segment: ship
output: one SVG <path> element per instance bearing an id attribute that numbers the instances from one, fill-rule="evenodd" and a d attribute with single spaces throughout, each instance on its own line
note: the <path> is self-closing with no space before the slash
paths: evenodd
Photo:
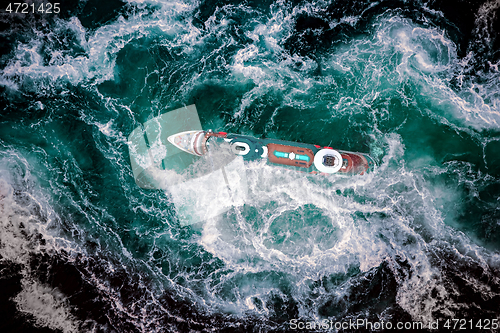
<path id="1" fill-rule="evenodd" d="M 189 105 L 152 118 L 135 128 L 128 137 L 130 161 L 135 182 L 141 189 L 158 189 L 166 192 L 174 205 L 180 225 L 185 226 L 208 220 L 224 213 L 233 207 L 241 206 L 246 202 L 249 190 L 245 168 L 255 160 L 274 166 L 315 174 L 340 176 L 364 175 L 376 169 L 375 161 L 367 154 L 340 150 L 318 145 L 267 138 L 258 138 L 247 135 L 216 132 L 202 128 L 195 105 Z M 199 195 L 207 191 L 215 195 Z"/>
<path id="2" fill-rule="evenodd" d="M 268 138 L 256 138 L 251 136 L 221 132 L 197 130 L 198 131 L 186 131 L 170 135 L 167 139 L 173 145 L 183 151 L 196 156 L 202 156 L 208 154 L 213 147 L 221 147 L 229 150 L 237 156 L 242 156 L 244 160 L 251 161 L 262 159 L 266 159 L 268 164 L 283 167 L 313 174 L 363 175 L 374 170 L 376 164 L 373 158 L 368 154 L 334 149 L 330 147 Z"/>

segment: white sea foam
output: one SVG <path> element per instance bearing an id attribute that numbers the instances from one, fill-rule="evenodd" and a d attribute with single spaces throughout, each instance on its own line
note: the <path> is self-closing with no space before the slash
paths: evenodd
<path id="1" fill-rule="evenodd" d="M 30 256 L 45 251 L 59 251 L 63 249 L 70 255 L 76 252 L 77 246 L 64 239 L 57 236 L 54 232 L 54 224 L 55 214 L 51 209 L 46 200 L 46 196 L 40 191 L 23 189 L 20 193 L 26 198 L 22 200 L 23 204 L 17 203 L 12 183 L 17 183 L 17 186 L 33 183 L 29 162 L 17 153 L 9 153 L 3 152 L 0 156 L 0 257 L 9 264 L 15 263 L 20 265 L 22 278 L 22 290 L 14 299 L 19 311 L 32 315 L 37 325 L 61 330 L 65 332 L 77 332 L 79 322 L 70 314 L 70 310 L 63 294 L 40 283 L 33 276 L 30 265 Z M 24 175 L 11 172 L 16 169 L 23 169 Z M 39 235 L 43 242 L 34 241 Z"/>
<path id="2" fill-rule="evenodd" d="M 305 177 L 301 174 L 255 163 L 247 165 L 246 170 L 249 187 L 249 196 L 245 204 L 234 212 L 205 224 L 199 242 L 205 249 L 223 260 L 232 271 L 219 286 L 214 286 L 210 301 L 216 306 L 238 312 L 269 313 L 266 304 L 273 293 L 280 293 L 272 279 L 256 282 L 249 276 L 248 285 L 237 282 L 236 303 L 229 301 L 218 291 L 229 281 L 240 281 L 242 274 L 255 274 L 275 271 L 285 273 L 296 285 L 291 295 L 297 300 L 309 299 L 311 291 L 309 283 L 333 274 L 345 274 L 356 266 L 363 274 L 375 268 L 387 261 L 398 283 L 397 303 L 417 320 L 432 321 L 437 310 L 448 313 L 460 305 L 453 304 L 443 285 L 445 281 L 440 268 L 435 266 L 434 247 L 457 253 L 457 260 L 487 262 L 500 264 L 500 257 L 489 253 L 466 237 L 447 226 L 431 191 L 441 191 L 443 196 L 451 195 L 450 189 L 430 187 L 419 174 L 407 168 L 401 160 L 404 149 L 397 136 L 388 136 L 386 140 L 386 156 L 376 172 L 364 177 L 343 178 L 327 177 Z M 319 296 L 306 304 L 299 301 L 300 314 L 307 317 L 325 302 L 349 292 L 349 281 L 332 291 L 319 290 Z M 483 283 L 475 280 L 476 287 L 481 290 L 488 287 Z M 449 245 L 457 241 L 463 249 L 458 251 Z M 410 270 L 398 268 L 401 261 L 407 262 Z M 356 200 L 355 196 L 365 197 L 363 201 Z M 264 304 L 256 306 L 255 299 Z M 355 195 L 343 195 L 344 191 Z"/>
<path id="3" fill-rule="evenodd" d="M 129 41 L 147 35 L 151 29 L 159 29 L 164 32 L 166 36 L 175 37 L 170 43 L 173 48 L 177 44 L 186 44 L 186 50 L 196 43 L 199 36 L 198 29 L 191 26 L 183 27 L 176 19 L 186 11 L 192 9 L 192 5 L 178 2 L 176 3 L 168 2 L 163 5 L 159 15 L 151 18 L 146 18 L 141 15 L 132 15 L 129 21 L 120 16 L 115 22 L 101 27 L 90 35 L 75 16 L 66 20 L 56 20 L 55 29 L 47 33 L 36 31 L 37 37 L 25 43 L 19 43 L 13 57 L 2 71 L 0 78 L 0 84 L 16 90 L 24 83 L 24 88 L 41 93 L 50 94 L 53 89 L 69 82 L 74 85 L 83 82 L 99 83 L 114 78 L 114 68 L 117 54 Z M 67 50 L 51 49 L 50 41 L 59 39 L 58 35 L 67 33 L 73 36 L 85 53 L 76 56 L 67 54 Z M 49 47 L 46 51 L 51 55 L 47 61 L 42 61 L 42 46 Z"/>
<path id="4" fill-rule="evenodd" d="M 58 34 L 67 32 L 75 36 L 76 41 L 79 42 L 80 46 L 85 47 L 86 42 L 84 29 L 77 18 L 72 18 L 67 21 L 60 20 L 56 20 L 55 29 L 45 34 L 36 30 L 37 37 L 25 43 L 19 43 L 14 53 L 14 57 L 9 62 L 2 72 L 1 79 L 12 89 L 18 89 L 19 85 L 23 84 L 24 88 L 38 92 L 50 94 L 50 90 L 65 82 L 76 84 L 86 77 L 88 72 L 88 59 L 83 55 L 74 56 L 66 55 L 59 50 L 47 50 L 52 56 L 45 62 L 41 54 L 44 44 L 59 39 Z"/>
<path id="5" fill-rule="evenodd" d="M 36 325 L 43 327 L 47 327 L 54 330 L 60 330 L 65 333 L 78 332 L 78 322 L 71 314 L 66 304 L 66 296 L 56 290 L 43 285 L 36 281 L 30 281 L 26 279 L 23 282 L 23 290 L 16 296 L 14 300 L 20 312 L 34 316 Z"/>
<path id="6" fill-rule="evenodd" d="M 391 17 L 383 16 L 376 21 L 374 39 L 367 38 L 355 39 L 345 46 L 335 47 L 328 59 L 322 61 L 322 77 L 311 77 L 308 73 L 318 65 L 306 57 L 289 56 L 281 45 L 289 37 L 294 15 L 299 10 L 295 8 L 292 14 L 285 11 L 272 17 L 268 22 L 257 25 L 255 29 L 246 33 L 255 43 L 246 45 L 233 57 L 231 67 L 233 73 L 253 82 L 257 86 L 246 93 L 235 116 L 240 118 L 248 107 L 270 92 L 279 91 L 284 97 L 284 103 L 293 107 L 304 107 L 296 100 L 302 93 L 320 89 L 322 98 L 308 101 L 309 107 L 315 107 L 314 103 L 333 103 L 326 107 L 338 111 L 363 112 L 377 99 L 392 90 L 400 90 L 399 86 L 410 81 L 418 86 L 426 100 L 432 103 L 433 113 L 466 130 L 467 126 L 476 129 L 499 127 L 500 117 L 497 73 L 487 74 L 492 77 L 481 84 L 464 85 L 462 92 L 450 88 L 449 82 L 464 65 L 456 53 L 456 47 L 443 30 L 436 28 L 418 26 L 410 20 L 396 16 Z M 350 103 L 342 106 L 339 101 L 331 100 L 332 90 L 349 92 L 355 89 L 358 94 L 349 98 L 356 98 Z M 338 71 L 343 72 L 346 78 L 350 79 L 351 86 L 340 86 L 336 79 Z M 293 68 L 292 64 L 302 64 L 300 72 Z M 301 10 L 308 12 L 307 7 Z M 491 10 L 484 11 L 491 14 Z M 264 44 L 259 42 L 265 40 Z"/>

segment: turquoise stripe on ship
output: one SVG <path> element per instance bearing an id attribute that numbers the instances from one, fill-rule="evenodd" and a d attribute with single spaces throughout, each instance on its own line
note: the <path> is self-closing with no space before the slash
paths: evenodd
<path id="1" fill-rule="evenodd" d="M 306 155 L 295 154 L 295 160 L 300 160 L 308 162 L 311 159 Z M 274 155 L 277 157 L 282 158 L 289 158 L 289 153 L 282 152 L 278 151 L 274 151 Z"/>

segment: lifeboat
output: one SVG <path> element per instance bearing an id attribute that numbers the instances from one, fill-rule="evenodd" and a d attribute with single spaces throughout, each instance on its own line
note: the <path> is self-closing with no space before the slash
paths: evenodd
<path id="1" fill-rule="evenodd" d="M 329 174 L 362 175 L 373 170 L 376 165 L 372 157 L 367 154 L 340 150 L 336 150 L 330 147 L 322 147 L 318 145 L 293 142 L 274 139 L 260 139 L 249 136 L 222 132 L 202 131 L 185 131 L 167 137 L 170 143 L 181 150 L 196 156 L 201 156 L 207 153 L 212 146 L 228 147 L 235 155 L 242 156 L 244 160 L 267 159 L 268 163 L 315 174 Z"/>

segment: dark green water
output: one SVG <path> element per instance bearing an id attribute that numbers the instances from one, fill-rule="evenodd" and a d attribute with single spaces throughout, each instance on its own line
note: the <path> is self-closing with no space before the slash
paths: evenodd
<path id="1" fill-rule="evenodd" d="M 498 2 L 432 1 L 428 2 L 368 1 L 194 2 L 102 1 L 60 2 L 60 14 L 1 14 L 0 44 L 0 279 L 2 312 L 10 320 L 0 323 L 1 331 L 82 332 L 287 331 L 292 320 L 342 322 L 361 319 L 381 322 L 439 321 L 442 326 L 448 319 L 499 319 L 500 283 L 500 98 Z M 135 127 L 165 112 L 195 103 L 204 129 L 310 143 L 371 154 L 379 165 L 373 174 L 346 178 L 332 176 L 315 177 L 255 163 L 247 163 L 248 201 L 219 217 L 194 226 L 181 227 L 169 193 L 140 189 L 134 182 L 126 139 Z M 214 195 L 209 189 L 191 189 L 203 196 Z"/>

